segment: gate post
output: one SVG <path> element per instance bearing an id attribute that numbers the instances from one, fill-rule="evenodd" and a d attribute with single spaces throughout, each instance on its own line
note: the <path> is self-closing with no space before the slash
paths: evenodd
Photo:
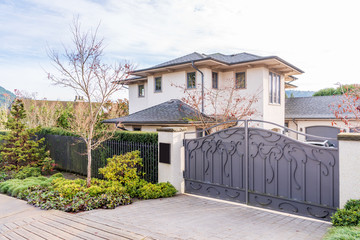
<path id="1" fill-rule="evenodd" d="M 158 133 L 159 150 L 158 173 L 158 182 L 169 182 L 177 189 L 179 193 L 184 193 L 185 187 L 183 173 L 185 166 L 185 157 L 183 144 L 184 134 L 187 130 L 187 128 L 181 127 L 165 127 L 157 129 Z"/>
<path id="2" fill-rule="evenodd" d="M 338 133 L 339 147 L 339 207 L 343 208 L 347 200 L 352 199 L 360 199 L 360 156 L 359 152 L 360 146 L 360 133 Z"/>

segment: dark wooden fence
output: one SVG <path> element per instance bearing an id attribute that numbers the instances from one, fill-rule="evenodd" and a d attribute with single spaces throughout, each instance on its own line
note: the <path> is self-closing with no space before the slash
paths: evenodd
<path id="1" fill-rule="evenodd" d="M 92 176 L 98 178 L 103 178 L 102 174 L 99 174 L 98 169 L 105 166 L 107 158 L 133 151 L 139 150 L 143 161 L 143 168 L 142 170 L 145 174 L 144 179 L 155 184 L 158 180 L 158 143 L 141 143 L 111 140 L 106 141 L 92 153 Z M 87 167 L 86 144 L 79 138 L 70 136 L 48 135 L 39 136 L 44 137 L 47 148 L 50 152 L 51 157 L 54 159 L 59 169 L 84 175 L 87 175 Z"/>

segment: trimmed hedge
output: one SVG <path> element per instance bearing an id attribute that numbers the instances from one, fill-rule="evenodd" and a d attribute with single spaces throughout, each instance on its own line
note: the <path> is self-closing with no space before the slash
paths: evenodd
<path id="1" fill-rule="evenodd" d="M 154 132 L 150 132 L 120 131 L 115 131 L 114 135 L 112 139 L 113 140 L 130 142 L 143 143 L 158 143 L 158 133 Z M 72 136 L 77 137 L 79 136 L 69 131 L 59 128 L 54 127 L 52 128 L 41 128 L 41 130 L 37 133 L 40 135 L 53 135 L 68 136 Z"/>
<path id="2" fill-rule="evenodd" d="M 68 136 L 72 136 L 77 137 L 79 136 L 69 131 L 65 130 L 61 128 L 55 127 L 44 127 L 40 129 L 41 130 L 36 133 L 39 135 L 53 135 Z"/>
<path id="3" fill-rule="evenodd" d="M 158 143 L 158 133 L 156 132 L 148 132 L 130 131 L 116 131 L 113 138 L 112 137 L 113 140 L 130 142 L 145 143 Z"/>

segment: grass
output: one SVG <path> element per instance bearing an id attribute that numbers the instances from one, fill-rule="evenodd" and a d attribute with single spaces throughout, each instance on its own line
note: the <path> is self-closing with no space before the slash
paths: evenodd
<path id="1" fill-rule="evenodd" d="M 334 227 L 330 228 L 328 232 L 323 239 L 324 240 L 356 240 L 360 239 L 360 226 L 355 226 L 353 227 Z"/>

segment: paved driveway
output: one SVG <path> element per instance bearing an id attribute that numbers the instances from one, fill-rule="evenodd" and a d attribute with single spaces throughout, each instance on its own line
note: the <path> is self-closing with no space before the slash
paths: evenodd
<path id="1" fill-rule="evenodd" d="M 105 210 L 101 209 L 75 214 L 70 214 L 58 211 L 42 211 L 27 205 L 22 201 L 0 195 L 0 239 L 278 239 L 320 239 L 331 225 L 325 222 L 253 208 L 247 206 L 187 195 L 180 195 L 173 198 L 142 201 L 137 201 L 131 205 L 119 207 L 112 210 Z"/>

